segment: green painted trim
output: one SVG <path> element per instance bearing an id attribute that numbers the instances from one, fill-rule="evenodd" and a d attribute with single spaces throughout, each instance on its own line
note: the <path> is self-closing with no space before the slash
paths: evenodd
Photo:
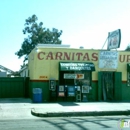
<path id="1" fill-rule="evenodd" d="M 43 99 L 42 97 L 43 102 L 50 102 L 54 101 L 56 102 L 61 101 L 65 102 L 66 101 L 65 98 L 62 98 L 60 97 L 56 99 L 52 98 L 54 99 L 50 98 L 49 82 L 49 80 L 47 81 L 31 80 L 30 82 L 29 93 L 31 99 L 33 100 L 33 94 L 32 92 L 33 88 L 41 88 L 42 90 Z M 98 85 L 99 85 L 98 81 L 92 81 L 91 85 L 92 89 L 91 89 L 89 94 L 87 94 L 88 101 L 92 102 L 95 101 L 99 101 L 98 98 L 99 95 L 98 94 L 99 89 Z M 121 98 L 120 96 L 121 100 L 119 101 L 130 101 L 130 88 L 128 85 L 127 87 L 127 82 L 122 81 L 121 86 L 120 84 L 121 88 Z M 68 97 L 68 101 L 70 101 L 71 101 L 71 99 L 69 100 L 69 99 Z M 58 80 L 57 83 L 58 85 Z"/>
<path id="2" fill-rule="evenodd" d="M 127 86 L 127 82 L 125 83 L 123 83 L 122 86 L 122 101 L 129 101 L 130 103 L 130 86 Z"/>

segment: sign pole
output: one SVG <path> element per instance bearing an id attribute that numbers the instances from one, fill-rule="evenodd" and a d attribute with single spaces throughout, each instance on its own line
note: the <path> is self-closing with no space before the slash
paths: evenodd
<path id="1" fill-rule="evenodd" d="M 105 43 L 103 44 L 102 49 L 103 49 L 108 39 L 108 38 L 107 36 Z"/>

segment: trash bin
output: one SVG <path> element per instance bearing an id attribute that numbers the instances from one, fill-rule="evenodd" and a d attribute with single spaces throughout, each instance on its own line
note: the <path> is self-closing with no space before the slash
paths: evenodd
<path id="1" fill-rule="evenodd" d="M 40 88 L 33 88 L 33 102 L 36 103 L 42 103 L 42 89 Z"/>

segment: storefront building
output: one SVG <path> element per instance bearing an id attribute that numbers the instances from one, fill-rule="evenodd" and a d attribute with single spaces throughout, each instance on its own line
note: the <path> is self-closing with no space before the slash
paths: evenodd
<path id="1" fill-rule="evenodd" d="M 32 92 L 33 88 L 41 88 L 43 96 L 43 102 L 60 101 L 75 101 L 79 102 L 96 101 L 130 101 L 130 64 L 130 53 L 125 51 L 118 51 L 109 54 L 109 52 L 104 50 L 72 49 L 74 48 L 65 47 L 61 45 L 53 46 L 55 45 L 49 46 L 41 45 L 39 44 L 29 55 L 29 66 L 30 88 L 30 95 L 32 98 Z M 106 60 L 105 55 L 108 56 L 109 60 Z M 109 56 L 112 55 L 112 58 Z M 118 59 L 116 62 L 116 58 Z"/>

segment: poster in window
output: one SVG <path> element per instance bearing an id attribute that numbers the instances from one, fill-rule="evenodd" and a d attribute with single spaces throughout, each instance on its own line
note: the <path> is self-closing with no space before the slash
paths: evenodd
<path id="1" fill-rule="evenodd" d="M 83 85 L 82 88 L 82 93 L 89 93 L 89 86 Z"/>
<path id="2" fill-rule="evenodd" d="M 64 86 L 62 85 L 63 86 L 59 86 L 59 91 L 62 92 L 64 91 Z"/>
<path id="3" fill-rule="evenodd" d="M 64 97 L 65 95 L 65 93 L 63 92 L 59 92 L 58 95 L 60 97 Z"/>

